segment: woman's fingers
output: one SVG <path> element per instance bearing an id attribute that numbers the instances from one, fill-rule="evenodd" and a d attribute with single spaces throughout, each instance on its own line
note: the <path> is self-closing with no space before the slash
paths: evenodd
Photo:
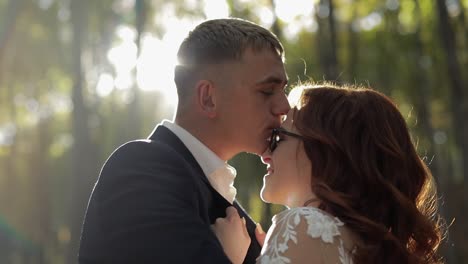
<path id="1" fill-rule="evenodd" d="M 230 206 L 226 208 L 226 217 L 228 220 L 240 218 L 240 217 L 236 208 L 232 206 Z"/>
<path id="2" fill-rule="evenodd" d="M 259 222 L 257 225 L 255 231 L 255 235 L 257 240 L 261 247 L 263 247 L 266 236 L 266 234 L 263 229 Z"/>

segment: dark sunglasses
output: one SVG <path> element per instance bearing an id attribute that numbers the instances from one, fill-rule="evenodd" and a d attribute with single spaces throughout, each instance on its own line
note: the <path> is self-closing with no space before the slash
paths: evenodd
<path id="1" fill-rule="evenodd" d="M 293 133 L 288 131 L 283 128 L 279 127 L 281 128 L 276 128 L 272 130 L 272 134 L 271 135 L 269 149 L 271 153 L 277 148 L 279 142 L 281 141 L 280 134 L 282 134 L 293 137 L 303 140 L 305 139 L 304 137 L 298 134 Z"/>

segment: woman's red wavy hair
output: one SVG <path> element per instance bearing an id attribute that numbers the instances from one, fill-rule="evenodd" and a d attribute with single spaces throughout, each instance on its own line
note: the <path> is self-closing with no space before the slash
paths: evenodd
<path id="1" fill-rule="evenodd" d="M 442 263 L 437 251 L 442 238 L 442 230 L 441 219 L 437 213 L 437 195 L 432 175 L 428 168 L 418 155 L 411 139 L 405 120 L 393 102 L 386 96 L 371 89 L 352 87 L 342 87 L 326 84 L 324 85 L 312 85 L 304 90 L 294 116 L 294 124 L 299 132 L 308 139 L 304 141 L 305 150 L 312 164 L 312 189 L 321 203 L 320 207 L 345 222 L 357 237 L 356 250 L 353 255 L 354 263 Z"/>

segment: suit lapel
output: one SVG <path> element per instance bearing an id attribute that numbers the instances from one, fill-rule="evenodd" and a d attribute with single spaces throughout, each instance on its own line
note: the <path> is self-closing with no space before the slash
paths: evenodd
<path id="1" fill-rule="evenodd" d="M 151 135 L 150 135 L 149 139 L 168 145 L 185 158 L 187 162 L 191 165 L 199 176 L 200 180 L 204 183 L 210 195 L 207 194 L 202 197 L 205 201 L 205 203 L 208 207 L 208 217 L 211 224 L 215 222 L 216 218 L 225 216 L 225 209 L 231 205 L 226 199 L 215 190 L 209 182 L 202 169 L 192 154 L 179 138 L 171 131 L 166 127 L 159 125 L 155 129 Z"/>

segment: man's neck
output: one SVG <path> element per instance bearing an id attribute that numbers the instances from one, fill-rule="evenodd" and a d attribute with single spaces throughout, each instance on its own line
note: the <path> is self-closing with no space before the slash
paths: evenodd
<path id="1" fill-rule="evenodd" d="M 224 141 L 226 140 L 217 135 L 219 134 L 216 127 L 210 125 L 201 120 L 199 122 L 195 122 L 182 118 L 177 118 L 177 116 L 173 122 L 183 128 L 195 137 L 206 146 L 222 159 L 225 160 L 229 160 L 234 155 L 230 155 L 225 151 L 223 150 L 226 142 Z"/>

